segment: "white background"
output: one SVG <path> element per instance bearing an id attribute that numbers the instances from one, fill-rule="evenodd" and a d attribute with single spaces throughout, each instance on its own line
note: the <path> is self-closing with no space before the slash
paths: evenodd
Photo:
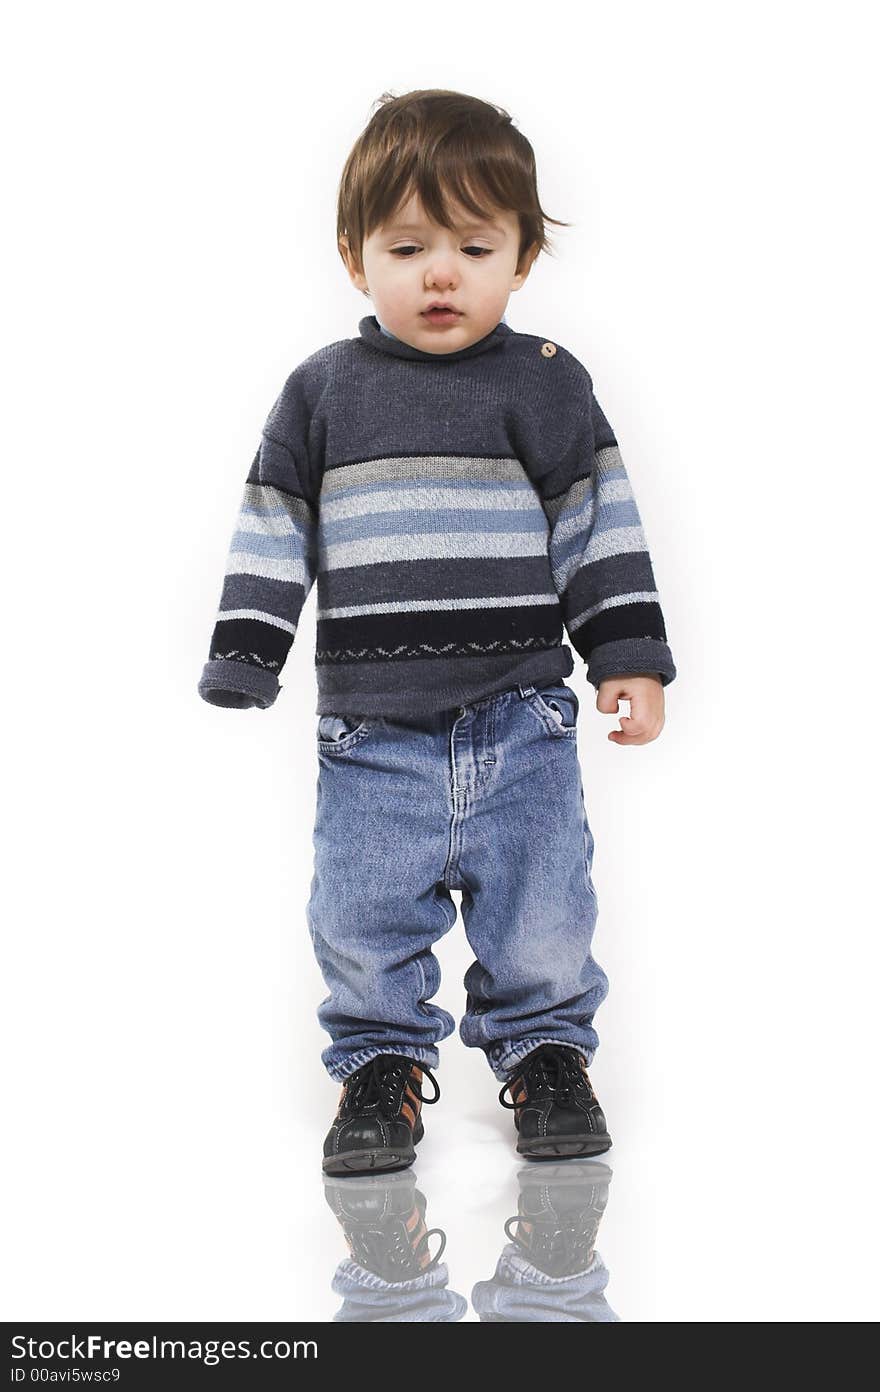
<path id="1" fill-rule="evenodd" d="M 342 162 L 382 92 L 446 86 L 502 104 L 535 146 L 544 210 L 568 222 L 507 309 L 510 327 L 558 340 L 585 361 L 619 441 L 639 502 L 677 668 L 659 741 L 618 749 L 578 662 L 579 735 L 600 912 L 594 949 L 612 979 L 592 1074 L 614 1136 L 610 1200 L 598 1239 L 621 1321 L 835 1321 L 876 1319 L 877 976 L 877 251 L 875 70 L 864 5 L 583 4 L 399 7 L 176 3 L 20 7 L 7 24 L 1 87 L 5 121 L 4 451 L 6 484 L 4 1001 L 6 1083 L 4 1319 L 331 1319 L 340 1303 L 329 1284 L 346 1244 L 321 1190 L 320 1149 L 339 1091 L 322 1069 L 315 1006 L 324 993 L 306 929 L 316 775 L 313 590 L 274 706 L 268 712 L 215 709 L 197 696 L 241 490 L 267 412 L 291 368 L 322 344 L 354 334 L 369 305 L 349 284 L 335 247 L 335 195 Z M 442 1046 L 441 1104 L 428 1110 L 416 1171 L 431 1223 L 445 1228 L 451 1287 L 464 1294 L 492 1273 L 517 1196 L 512 1126 L 484 1060 L 453 1037 Z M 445 979 L 436 1001 L 460 1018 L 469 953 L 460 920 L 438 949 Z"/>

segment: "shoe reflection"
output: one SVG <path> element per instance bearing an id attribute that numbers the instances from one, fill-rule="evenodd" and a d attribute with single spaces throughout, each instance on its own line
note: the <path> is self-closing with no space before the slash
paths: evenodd
<path id="1" fill-rule="evenodd" d="M 611 1167 L 597 1160 L 568 1161 L 559 1163 L 541 1162 L 518 1170 L 519 1192 L 518 1213 L 505 1220 L 505 1233 L 510 1240 L 499 1257 L 493 1278 L 475 1284 L 470 1299 L 481 1322 L 619 1322 L 619 1318 L 607 1303 L 604 1294 L 610 1275 L 595 1248 L 597 1232 L 608 1201 Z"/>
<path id="2" fill-rule="evenodd" d="M 447 1264 L 439 1262 L 447 1241 L 441 1228 L 426 1229 L 426 1198 L 416 1187 L 413 1169 L 401 1171 L 358 1178 L 323 1176 L 325 1198 L 341 1224 L 351 1256 L 338 1265 L 331 1284 L 333 1291 L 344 1299 L 333 1322 L 454 1322 L 460 1320 L 468 1308 L 465 1298 L 449 1289 Z M 432 1254 L 431 1238 L 438 1237 Z"/>
<path id="3" fill-rule="evenodd" d="M 480 1322 L 620 1322 L 604 1296 L 610 1275 L 595 1247 L 600 1222 L 608 1202 L 612 1168 L 597 1160 L 533 1161 L 518 1170 L 518 1212 L 507 1219 L 503 1228 L 508 1241 L 501 1252 L 492 1279 L 476 1283 L 470 1298 Z M 446 1239 L 442 1229 L 426 1227 L 426 1198 L 416 1187 L 414 1170 L 364 1176 L 323 1176 L 325 1198 L 342 1227 L 350 1255 L 337 1268 L 330 1286 L 343 1300 L 333 1322 L 457 1322 L 467 1312 L 467 1300 L 448 1287 L 449 1273 L 441 1259 Z"/>

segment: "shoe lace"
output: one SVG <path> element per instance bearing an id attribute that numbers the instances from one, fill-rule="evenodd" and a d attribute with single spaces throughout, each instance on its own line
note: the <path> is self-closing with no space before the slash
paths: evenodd
<path id="1" fill-rule="evenodd" d="M 526 1253 L 545 1273 L 560 1276 L 571 1274 L 588 1266 L 593 1249 L 597 1225 L 588 1223 L 586 1214 L 561 1217 L 551 1221 L 531 1215 L 517 1214 L 508 1218 L 504 1225 L 504 1231 L 509 1240 Z M 511 1231 L 512 1224 L 517 1224 L 515 1232 Z"/>
<path id="2" fill-rule="evenodd" d="M 440 1228 L 424 1229 L 418 1237 L 411 1237 L 402 1222 L 394 1220 L 378 1223 L 374 1222 L 365 1227 L 351 1223 L 343 1226 L 348 1247 L 354 1259 L 362 1266 L 379 1274 L 390 1269 L 406 1274 L 425 1274 L 434 1269 L 439 1262 L 446 1245 L 446 1233 Z M 437 1252 L 432 1256 L 430 1249 L 430 1238 L 439 1234 L 441 1240 Z"/>
<path id="3" fill-rule="evenodd" d="M 446 1235 L 443 1229 L 437 1228 L 426 1229 L 416 1241 L 409 1242 L 399 1228 L 395 1228 L 392 1237 L 392 1250 L 391 1254 L 401 1270 L 406 1270 L 414 1258 L 419 1274 L 425 1274 L 435 1268 L 439 1262 L 446 1245 Z M 430 1238 L 437 1233 L 441 1239 L 437 1252 L 432 1256 L 430 1249 Z"/>
<path id="4" fill-rule="evenodd" d="M 562 1107 L 577 1108 L 577 1095 L 589 1094 L 590 1090 L 580 1066 L 580 1055 L 572 1048 L 545 1043 L 526 1058 L 517 1077 L 522 1076 L 528 1095 L 533 1096 L 536 1089 L 545 1086 L 553 1093 L 554 1101 Z M 504 1093 L 509 1090 L 516 1079 L 511 1079 L 503 1085 L 499 1093 L 499 1100 L 505 1108 L 513 1110 L 517 1104 L 504 1098 Z"/>
<path id="5" fill-rule="evenodd" d="M 377 1111 L 395 1117 L 399 1109 L 404 1088 L 408 1083 L 421 1102 L 429 1105 L 438 1102 L 440 1094 L 439 1084 L 429 1069 L 423 1064 L 403 1056 L 392 1054 L 384 1054 L 376 1056 L 352 1075 L 346 1094 L 346 1106 L 362 1110 L 375 1107 Z M 431 1079 L 435 1089 L 435 1096 L 428 1098 L 423 1096 L 419 1082 L 411 1073 L 412 1067 L 418 1067 L 424 1076 Z"/>

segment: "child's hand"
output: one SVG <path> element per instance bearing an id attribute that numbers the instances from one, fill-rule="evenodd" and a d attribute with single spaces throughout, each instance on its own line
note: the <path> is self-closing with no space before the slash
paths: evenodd
<path id="1" fill-rule="evenodd" d="M 626 676 L 611 677 L 601 681 L 598 688 L 596 705 L 599 712 L 617 714 L 619 699 L 629 700 L 631 715 L 619 717 L 622 728 L 610 731 L 608 739 L 622 745 L 640 745 L 653 741 L 660 733 L 665 723 L 664 710 L 665 701 L 663 685 L 659 676 L 654 674 L 638 674 Z"/>

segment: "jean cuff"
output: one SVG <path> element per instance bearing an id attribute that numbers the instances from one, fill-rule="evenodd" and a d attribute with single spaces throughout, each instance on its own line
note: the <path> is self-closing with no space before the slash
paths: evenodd
<path id="1" fill-rule="evenodd" d="M 592 1063 L 595 1054 L 595 1050 L 566 1039 L 545 1037 L 507 1042 L 493 1045 L 486 1052 L 490 1066 L 498 1079 L 503 1082 L 512 1081 L 516 1075 L 520 1064 L 525 1058 L 542 1044 L 551 1044 L 575 1049 L 584 1057 L 588 1068 Z"/>
<path id="2" fill-rule="evenodd" d="M 339 1062 L 325 1062 L 326 1069 L 332 1079 L 341 1084 L 360 1068 L 374 1058 L 384 1054 L 395 1054 L 411 1059 L 417 1064 L 421 1064 L 433 1070 L 439 1067 L 439 1054 L 437 1050 L 421 1046 L 413 1047 L 401 1043 L 394 1045 L 369 1047 L 358 1051 Z"/>

